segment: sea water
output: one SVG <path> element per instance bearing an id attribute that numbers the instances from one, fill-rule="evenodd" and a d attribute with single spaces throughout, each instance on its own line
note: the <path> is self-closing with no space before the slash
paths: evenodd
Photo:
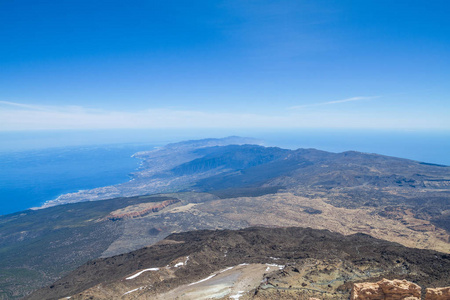
<path id="1" fill-rule="evenodd" d="M 155 146 L 148 144 L 123 144 L 119 145 L 78 146 L 22 151 L 6 152 L 0 153 L 0 215 L 15 212 L 42 205 L 46 201 L 54 199 L 63 194 L 77 191 L 81 189 L 88 189 L 126 182 L 131 179 L 129 174 L 137 169 L 140 163 L 138 159 L 131 157 L 136 152 L 147 150 L 152 150 Z"/>
<path id="2" fill-rule="evenodd" d="M 420 131 L 315 130 L 269 130 L 209 130 L 183 131 L 178 130 L 168 131 L 136 131 L 82 132 L 0 133 L 0 215 L 15 212 L 42 205 L 46 201 L 55 199 L 62 194 L 109 185 L 123 183 L 130 179 L 129 174 L 138 168 L 140 160 L 130 157 L 136 152 L 148 150 L 168 143 L 191 139 L 237 135 L 261 139 L 265 145 L 292 149 L 303 148 L 313 148 L 334 152 L 341 152 L 351 150 L 401 157 L 430 163 L 450 165 L 450 132 Z M 101 145 L 87 146 L 82 144 L 97 142 Z M 119 140 L 120 144 L 106 144 Z"/>
<path id="3" fill-rule="evenodd" d="M 351 150 L 368 153 L 373 153 L 409 159 L 424 162 L 437 164 L 450 165 L 450 131 L 420 131 L 366 130 L 328 130 L 313 129 L 309 130 L 281 130 L 268 131 L 262 134 L 255 133 L 254 136 L 266 140 L 268 145 L 291 149 L 304 148 L 313 148 L 333 152 L 342 152 Z"/>

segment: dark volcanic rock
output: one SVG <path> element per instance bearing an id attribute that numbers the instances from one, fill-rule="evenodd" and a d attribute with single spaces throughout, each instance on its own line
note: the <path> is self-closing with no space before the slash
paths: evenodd
<path id="1" fill-rule="evenodd" d="M 188 268 L 180 269 L 177 278 L 163 282 L 167 286 L 174 286 L 201 278 L 222 268 L 244 263 L 267 263 L 276 256 L 278 264 L 293 265 L 302 260 L 310 258 L 327 260 L 336 259 L 358 265 L 365 265 L 382 269 L 391 270 L 393 265 L 402 262 L 402 278 L 413 281 L 421 285 L 433 284 L 439 286 L 450 285 L 450 256 L 439 252 L 408 248 L 398 244 L 373 238 L 364 234 L 346 236 L 325 230 L 316 230 L 308 228 L 249 228 L 235 231 L 228 230 L 216 231 L 206 230 L 172 234 L 164 242 L 132 252 L 108 258 L 94 260 L 84 265 L 50 286 L 32 293 L 27 299 L 56 299 L 81 292 L 100 283 L 109 283 L 119 280 L 140 269 L 151 267 L 163 267 L 177 258 L 189 255 L 193 261 L 202 262 Z M 164 287 L 154 286 L 158 290 Z"/>

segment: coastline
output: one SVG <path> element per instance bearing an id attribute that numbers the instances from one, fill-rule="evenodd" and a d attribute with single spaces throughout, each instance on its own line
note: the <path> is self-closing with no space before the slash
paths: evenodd
<path id="1" fill-rule="evenodd" d="M 63 203 L 57 200 L 62 196 L 101 187 L 122 184 L 134 180 L 133 174 L 137 172 L 142 165 L 142 160 L 136 160 L 135 154 L 145 149 L 152 149 L 154 145 L 139 145 L 119 144 L 117 145 L 97 145 L 81 147 L 68 147 L 44 149 L 9 153 L 1 155 L 4 159 L 0 163 L 3 167 L 0 176 L 0 191 L 4 206 L 1 215 L 5 215 L 30 209 L 39 209 Z"/>

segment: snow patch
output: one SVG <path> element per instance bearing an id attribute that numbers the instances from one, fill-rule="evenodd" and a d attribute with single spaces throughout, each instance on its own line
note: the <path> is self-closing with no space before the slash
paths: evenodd
<path id="1" fill-rule="evenodd" d="M 187 256 L 185 261 L 184 262 L 180 262 L 174 265 L 175 268 L 177 268 L 184 265 L 187 265 L 188 259 L 189 261 L 189 256 Z"/>
<path id="2" fill-rule="evenodd" d="M 237 300 L 246 292 L 244 291 L 238 291 L 238 293 L 234 295 L 229 296 L 229 298 L 236 300 Z"/>
<path id="3" fill-rule="evenodd" d="M 129 294 L 136 291 L 143 289 L 145 287 L 141 287 L 134 289 L 127 292 L 122 295 L 122 296 L 128 294 Z"/>
<path id="4" fill-rule="evenodd" d="M 220 273 L 226 272 L 227 271 L 232 269 L 235 267 L 229 267 L 219 272 Z"/>
<path id="5" fill-rule="evenodd" d="M 206 278 L 196 282 L 192 283 L 187 286 L 189 286 L 203 282 L 208 280 L 214 277 L 218 274 L 225 272 L 234 268 L 235 267 L 229 267 L 225 269 L 211 275 Z"/>
<path id="6" fill-rule="evenodd" d="M 189 286 L 203 282 L 208 280 L 214 277 L 215 276 L 217 275 L 215 274 L 213 274 L 208 277 L 199 281 L 192 283 L 187 286 Z"/>
<path id="7" fill-rule="evenodd" d="M 157 271 L 160 269 L 158 268 L 148 268 L 150 269 L 145 269 L 131 276 L 126 278 L 126 280 L 130 280 L 135 278 L 139 276 L 143 273 L 149 271 Z"/>
<path id="8" fill-rule="evenodd" d="M 278 267 L 280 270 L 285 268 L 285 265 L 270 264 L 266 264 L 268 263 L 265 264 L 269 267 L 265 270 L 268 271 L 269 268 L 272 267 Z"/>

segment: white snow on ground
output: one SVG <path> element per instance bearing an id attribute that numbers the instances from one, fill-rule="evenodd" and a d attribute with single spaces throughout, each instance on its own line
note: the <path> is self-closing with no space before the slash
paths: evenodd
<path id="1" fill-rule="evenodd" d="M 225 269 L 213 274 L 206 278 L 196 282 L 189 284 L 188 286 L 194 285 L 208 280 L 214 277 L 218 274 L 225 272 L 234 268 L 235 267 L 229 267 Z M 242 263 L 237 266 L 242 266 L 249 265 L 248 263 Z M 281 267 L 277 265 L 272 265 L 272 266 L 276 266 Z M 283 268 L 285 267 L 283 266 L 282 266 Z M 268 265 L 267 263 L 266 265 Z"/>
<path id="2" fill-rule="evenodd" d="M 237 300 L 246 292 L 244 291 L 238 291 L 238 293 L 234 295 L 229 296 L 229 298 L 236 300 Z"/>
<path id="3" fill-rule="evenodd" d="M 143 289 L 143 287 L 139 287 L 139 288 L 134 289 L 127 292 L 122 295 L 122 296 L 136 291 Z"/>
<path id="4" fill-rule="evenodd" d="M 187 256 L 185 262 L 180 262 L 174 265 L 175 268 L 177 268 L 181 266 L 186 265 L 189 259 L 189 256 Z"/>
<path id="5" fill-rule="evenodd" d="M 281 258 L 272 257 L 268 257 L 274 260 L 279 260 Z"/>
<path id="6" fill-rule="evenodd" d="M 229 267 L 219 272 L 220 273 L 222 273 L 229 270 L 233 269 L 235 267 Z"/>
<path id="7" fill-rule="evenodd" d="M 137 277 L 143 273 L 149 271 L 157 271 L 160 269 L 158 268 L 148 268 L 150 269 L 146 269 L 139 272 L 127 278 L 126 279 L 126 280 L 130 280 L 135 278 Z"/>
<path id="8" fill-rule="evenodd" d="M 267 272 L 270 266 L 271 267 L 277 267 L 281 270 L 282 269 L 286 266 L 282 265 L 272 264 L 267 264 L 267 263 L 265 264 L 269 267 L 266 269 Z"/>
<path id="9" fill-rule="evenodd" d="M 208 280 L 214 277 L 215 276 L 217 275 L 215 274 L 213 274 L 208 277 L 199 281 L 192 283 L 187 286 L 189 286 L 203 282 Z"/>

